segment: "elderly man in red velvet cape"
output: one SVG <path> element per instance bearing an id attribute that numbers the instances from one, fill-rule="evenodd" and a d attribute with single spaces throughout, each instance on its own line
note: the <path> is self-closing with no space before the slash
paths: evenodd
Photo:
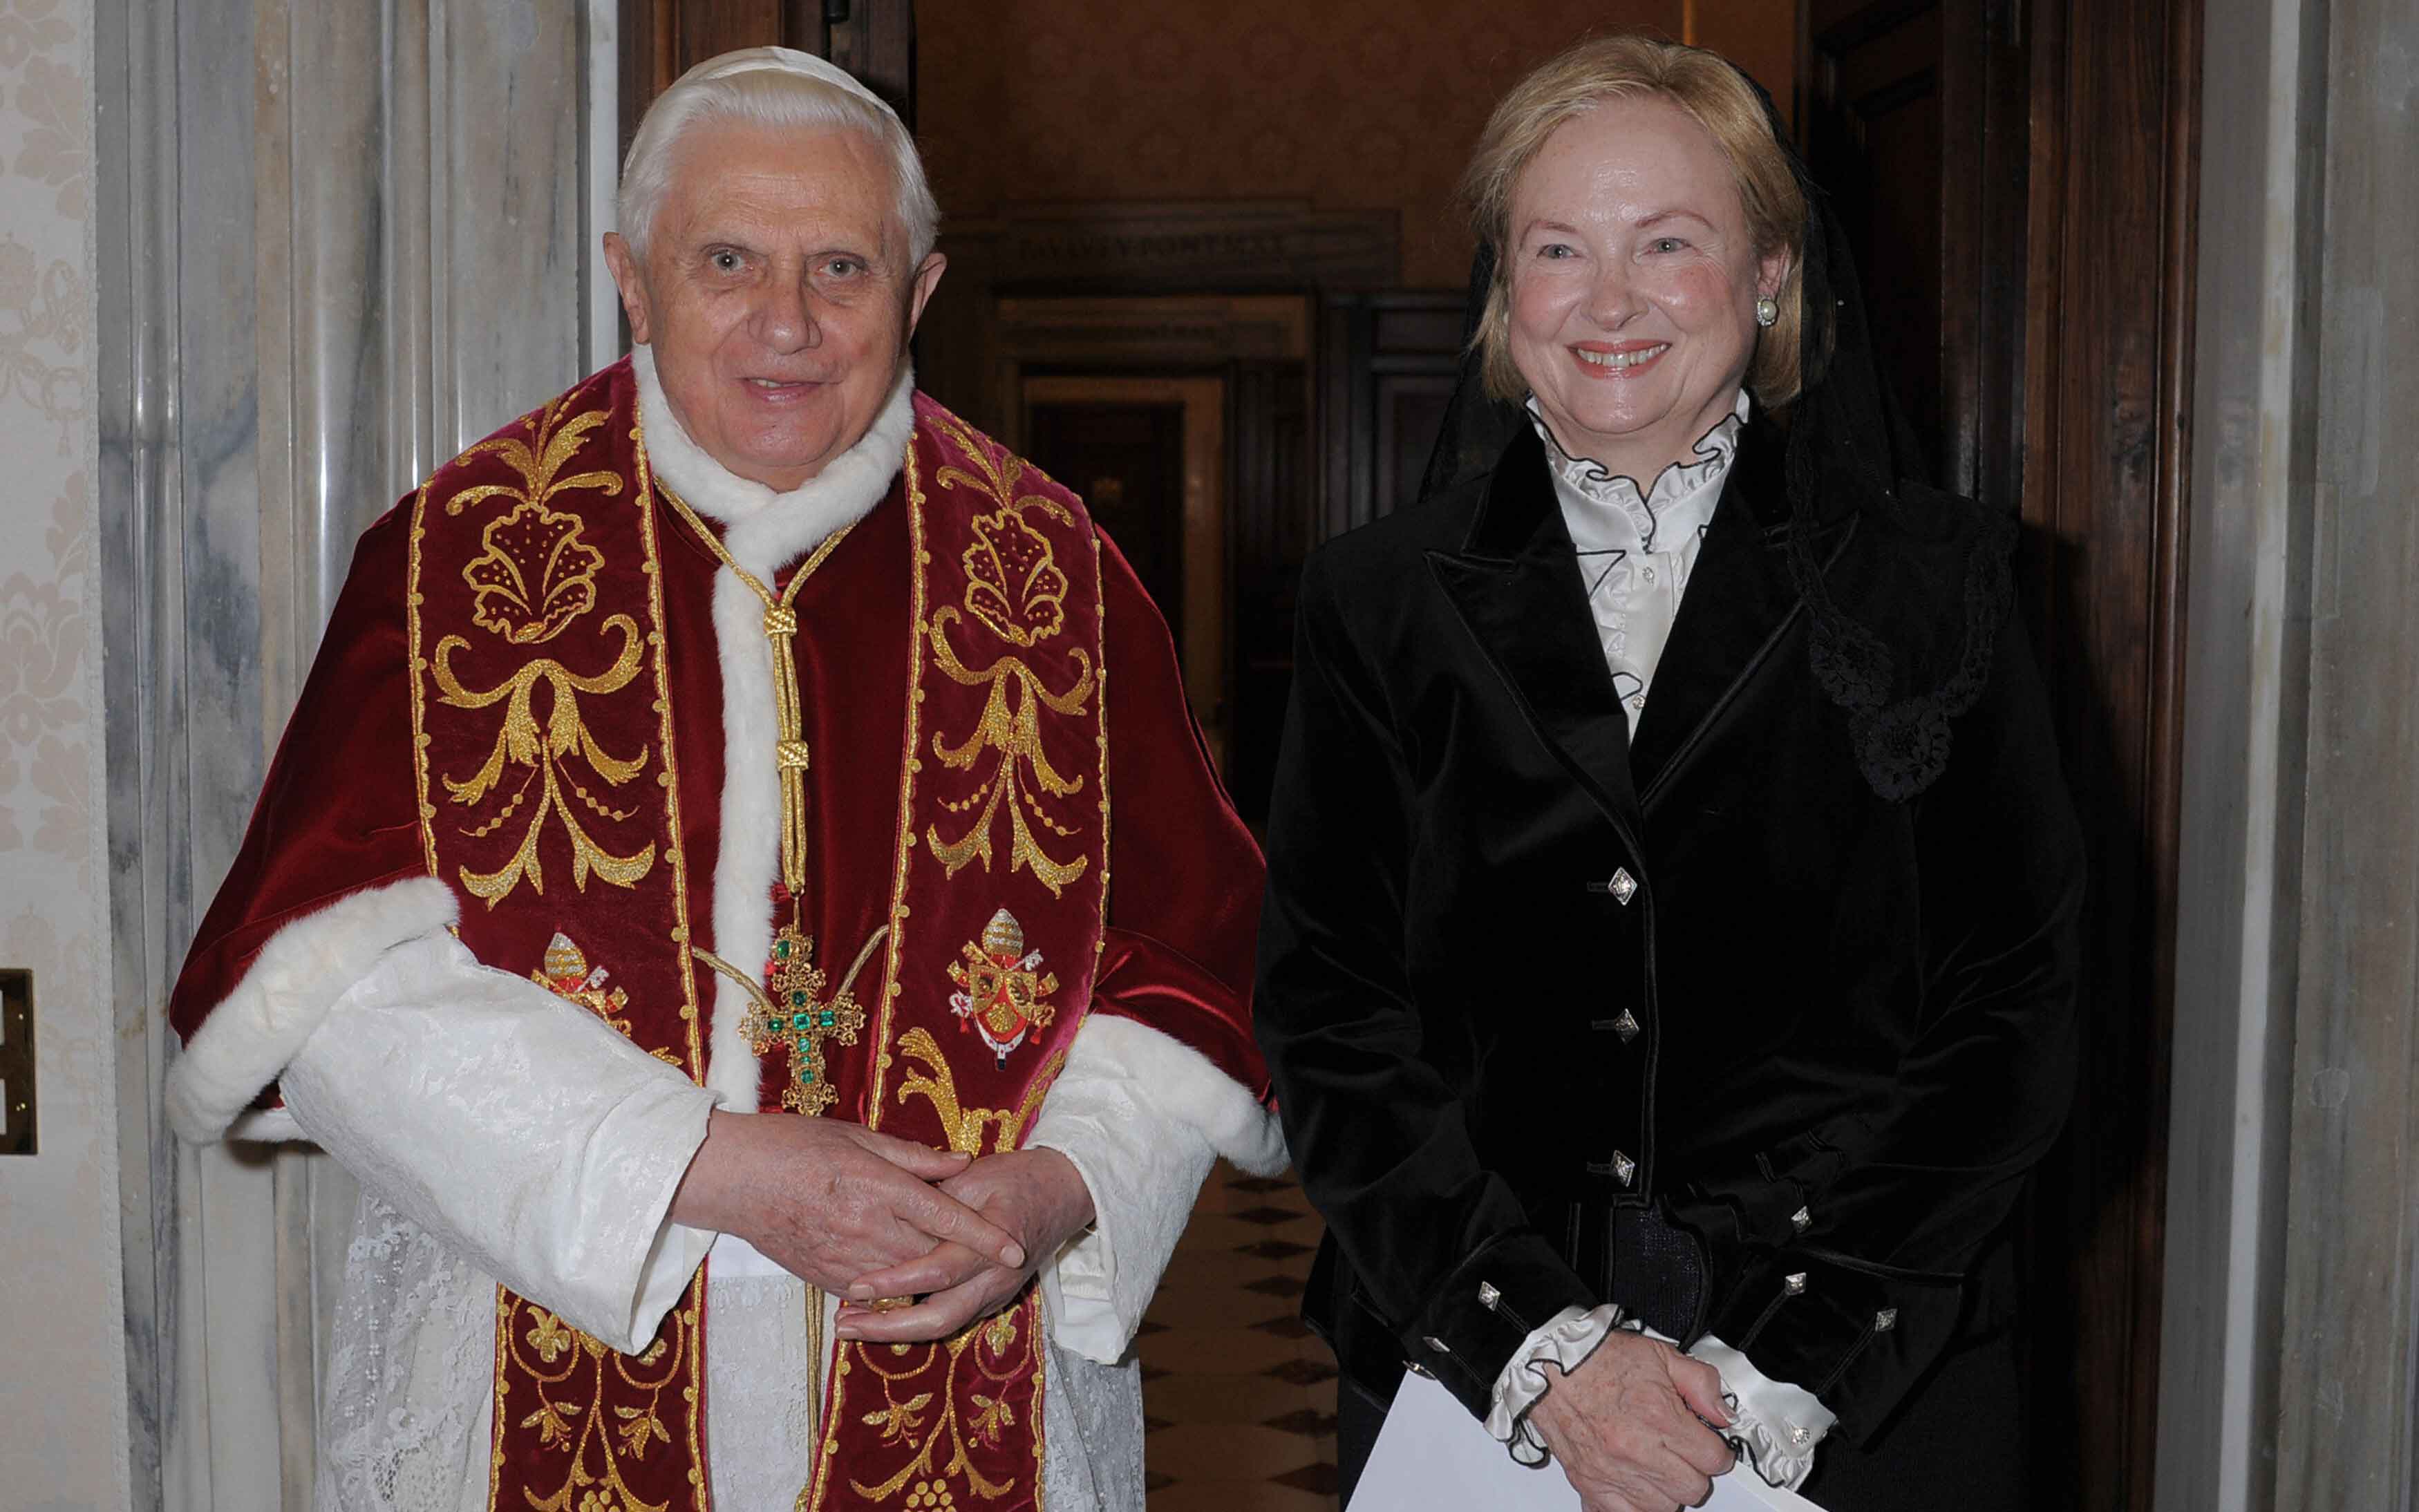
<path id="1" fill-rule="evenodd" d="M 914 390 L 906 341 L 944 267 L 914 143 L 878 100 L 820 59 L 763 48 L 701 64 L 652 107 L 624 164 L 621 236 L 606 239 L 638 351 L 461 455 L 367 532 L 236 865 L 205 921 L 171 1008 L 186 1046 L 170 1077 L 169 1111 L 187 1137 L 311 1138 L 337 1155 L 363 1184 L 323 1404 L 318 1505 L 351 1509 L 1140 1508 L 1142 1423 L 1132 1335 L 1213 1157 L 1265 1169 L 1282 1160 L 1246 1016 L 1261 862 L 1206 764 L 1163 621 L 1075 497 Z"/>

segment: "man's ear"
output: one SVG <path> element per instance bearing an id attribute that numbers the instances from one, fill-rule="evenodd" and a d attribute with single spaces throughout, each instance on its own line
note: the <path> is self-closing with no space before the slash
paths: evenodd
<path id="1" fill-rule="evenodd" d="M 645 345 L 652 340 L 648 302 L 642 272 L 627 243 L 618 232 L 607 232 L 603 238 L 603 249 L 609 271 L 616 285 L 634 344 Z"/>
<path id="2" fill-rule="evenodd" d="M 928 255 L 915 272 L 910 290 L 910 303 L 901 342 L 913 335 L 929 301 L 947 268 L 947 257 L 936 251 Z"/>

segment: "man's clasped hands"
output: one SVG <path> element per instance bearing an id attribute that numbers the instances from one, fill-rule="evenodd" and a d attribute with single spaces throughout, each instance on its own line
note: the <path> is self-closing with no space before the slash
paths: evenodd
<path id="1" fill-rule="evenodd" d="M 1012 1302 L 1038 1270 L 1094 1221 L 1092 1196 L 1072 1162 L 1054 1149 L 1030 1149 L 974 1158 L 913 1143 L 838 1119 L 717 1111 L 672 1201 L 670 1218 L 689 1227 L 738 1235 L 781 1267 L 841 1299 L 837 1330 L 842 1338 L 904 1344 L 948 1337 Z M 874 1302 L 916 1298 L 912 1304 L 877 1311 Z"/>

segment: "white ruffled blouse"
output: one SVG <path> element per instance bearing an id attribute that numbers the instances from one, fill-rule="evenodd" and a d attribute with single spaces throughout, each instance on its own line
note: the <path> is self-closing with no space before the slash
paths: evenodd
<path id="1" fill-rule="evenodd" d="M 1532 422 L 1545 443 L 1560 509 L 1577 550 L 1597 633 L 1633 733 L 1703 537 L 1719 500 L 1750 406 L 1743 390 L 1732 412 L 1695 443 L 1696 461 L 1667 466 L 1648 488 L 1592 459 L 1568 454 L 1545 422 L 1533 396 L 1527 404 Z"/>

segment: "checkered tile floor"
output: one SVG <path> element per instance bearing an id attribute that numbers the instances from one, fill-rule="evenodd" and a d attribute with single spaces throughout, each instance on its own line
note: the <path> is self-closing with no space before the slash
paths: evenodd
<path id="1" fill-rule="evenodd" d="M 1321 1227 L 1291 1178 L 1249 1178 L 1222 1164 L 1208 1181 L 1141 1330 L 1149 1512 L 1334 1512 L 1334 1362 L 1325 1344 L 1302 1324 L 1297 1312 Z"/>

